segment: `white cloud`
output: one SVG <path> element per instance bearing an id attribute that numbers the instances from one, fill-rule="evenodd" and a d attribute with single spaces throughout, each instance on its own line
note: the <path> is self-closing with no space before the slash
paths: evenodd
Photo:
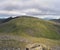
<path id="1" fill-rule="evenodd" d="M 0 9 L 0 14 L 12 15 L 25 15 L 27 14 L 17 11 L 7 11 L 3 10 L 1 11 Z"/>
<path id="2" fill-rule="evenodd" d="M 30 9 L 23 10 L 23 12 L 28 13 L 41 13 L 42 11 L 37 10 L 39 9 L 32 8 Z"/>

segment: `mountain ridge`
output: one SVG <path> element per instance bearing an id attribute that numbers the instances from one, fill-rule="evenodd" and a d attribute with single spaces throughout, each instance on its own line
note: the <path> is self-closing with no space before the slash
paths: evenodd
<path id="1" fill-rule="evenodd" d="M 55 22 L 60 23 L 60 19 L 51 19 L 53 20 L 50 20 Z"/>

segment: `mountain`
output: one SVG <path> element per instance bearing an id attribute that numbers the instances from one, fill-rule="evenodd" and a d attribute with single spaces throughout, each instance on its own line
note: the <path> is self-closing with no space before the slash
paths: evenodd
<path id="1" fill-rule="evenodd" d="M 0 19 L 0 25 L 4 20 L 6 19 Z"/>
<path id="2" fill-rule="evenodd" d="M 3 47 L 20 47 L 21 48 L 21 50 L 23 50 L 26 47 L 26 45 L 32 43 L 33 44 L 33 43 L 40 43 L 40 44 L 43 44 L 45 46 L 45 48 L 50 48 L 50 49 L 55 50 L 55 49 L 59 49 L 60 50 L 60 24 L 57 24 L 55 22 L 52 22 L 52 21 L 46 21 L 42 19 L 32 17 L 28 16 L 26 17 L 26 16 L 21 16 L 17 18 L 14 18 L 14 19 L 8 21 L 9 21 L 0 25 L 0 27 L 1 29 L 0 29 L 0 41 L 2 37 L 3 40 L 0 42 L 1 45 L 0 46 L 3 46 Z M 47 45 L 45 46 L 45 45 Z M 46 47 L 47 46 L 47 47 Z"/>
<path id="3" fill-rule="evenodd" d="M 54 19 L 50 20 L 52 21 L 60 23 L 60 19 Z"/>
<path id="4" fill-rule="evenodd" d="M 19 17 L 12 18 L 14 17 L 10 17 L 8 18 L 4 18 L 0 19 L 0 24 L 5 23 L 13 19 L 17 18 Z"/>

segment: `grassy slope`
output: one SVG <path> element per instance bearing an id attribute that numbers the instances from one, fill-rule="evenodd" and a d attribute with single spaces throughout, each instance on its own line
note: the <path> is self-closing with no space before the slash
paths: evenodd
<path id="1" fill-rule="evenodd" d="M 0 28 L 0 34 L 8 34 L 16 36 L 16 35 L 19 36 L 26 37 L 24 38 L 28 39 L 33 42 L 38 42 L 49 45 L 53 46 L 54 45 L 60 45 L 60 31 L 59 33 L 60 29 L 60 25 L 53 23 L 55 22 L 45 21 L 41 19 L 29 17 L 19 17 L 21 18 L 14 19 L 8 22 L 4 23 L 1 25 L 0 26 L 1 30 Z"/>

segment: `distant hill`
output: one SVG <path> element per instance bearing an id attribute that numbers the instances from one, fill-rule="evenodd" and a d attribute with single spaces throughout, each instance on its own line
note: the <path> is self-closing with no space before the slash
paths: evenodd
<path id="1" fill-rule="evenodd" d="M 4 18 L 0 19 L 0 24 L 7 22 L 15 18 L 11 17 L 8 17 L 10 18 Z"/>
<path id="2" fill-rule="evenodd" d="M 60 23 L 60 19 L 54 19 L 50 20 L 52 21 Z"/>
<path id="3" fill-rule="evenodd" d="M 0 24 L 4 22 L 3 21 L 6 19 L 0 19 Z"/>
<path id="4" fill-rule="evenodd" d="M 0 25 L 0 28 L 2 28 L 0 29 L 0 35 L 2 35 L 0 37 L 3 35 L 3 36 L 5 36 L 3 39 L 5 39 L 5 40 L 9 38 L 10 40 L 12 40 L 16 42 L 14 44 L 11 45 L 9 42 L 9 46 L 18 46 L 19 45 L 21 48 L 24 48 L 25 45 L 29 43 L 41 43 L 41 44 L 45 44 L 46 45 L 54 48 L 55 47 L 56 48 L 57 46 L 60 46 L 60 25 L 55 23 L 55 22 L 52 22 L 52 21 L 46 21 L 42 19 L 31 17 L 30 16 L 21 16 L 17 18 L 15 18 L 11 20 L 11 18 L 8 19 L 8 20 L 6 20 L 6 23 Z M 6 41 L 4 43 L 1 44 L 4 46 L 5 44 L 4 44 Z M 17 41 L 18 41 L 19 43 L 17 43 Z M 16 40 L 18 40 L 16 41 Z M 17 44 L 19 44 L 17 45 Z M 8 21 L 8 22 L 7 22 Z M 6 35 L 6 36 L 5 36 Z M 9 40 L 8 40 L 9 41 Z M 6 45 L 7 46 L 7 45 Z M 53 50 L 54 50 L 54 49 Z"/>

